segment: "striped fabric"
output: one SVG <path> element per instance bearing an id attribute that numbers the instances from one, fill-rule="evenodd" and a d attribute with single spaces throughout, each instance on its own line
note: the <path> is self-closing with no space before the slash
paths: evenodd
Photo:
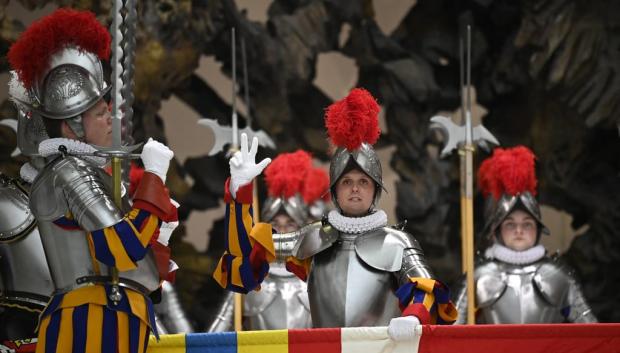
<path id="1" fill-rule="evenodd" d="M 445 326 L 421 325 L 417 327 L 410 340 L 395 342 L 389 338 L 386 327 L 371 327 L 258 331 L 164 335 L 158 343 L 151 337 L 147 353 L 250 353 L 259 352 L 282 353 L 402 353 L 406 352 L 411 353 L 455 353 L 501 352 L 510 353 L 589 352 L 606 353 L 617 352 L 620 345 L 620 324 L 556 324 L 552 325 L 507 325 Z"/>
<path id="2" fill-rule="evenodd" d="M 396 292 L 403 315 L 414 315 L 420 319 L 421 323 L 426 324 L 451 324 L 455 322 L 458 316 L 458 312 L 450 299 L 450 293 L 448 288 L 440 282 L 432 279 L 416 277 L 410 277 L 408 283 L 400 287 Z"/>
<path id="3" fill-rule="evenodd" d="M 151 300 L 141 294 L 121 287 L 122 299 L 117 305 L 107 299 L 110 291 L 110 286 L 95 285 L 80 288 L 70 292 L 54 296 L 42 314 L 40 320 L 36 353 L 65 352 L 79 353 L 94 352 L 127 353 L 144 353 L 151 328 L 155 328 L 154 314 Z"/>
<path id="4" fill-rule="evenodd" d="M 136 262 L 140 260 L 146 255 L 149 244 L 153 236 L 157 234 L 161 222 L 158 217 L 149 212 L 140 209 L 134 208 L 118 223 L 113 226 L 98 230 L 88 233 L 89 241 L 93 246 L 94 254 L 97 260 L 109 266 L 115 266 L 121 271 L 131 270 L 136 268 Z M 72 230 L 81 228 L 70 214 L 69 214 L 54 221 L 54 224 L 64 229 Z"/>
<path id="5" fill-rule="evenodd" d="M 213 277 L 223 288 L 240 293 L 247 293 L 258 288 L 269 270 L 269 263 L 275 259 L 275 251 L 273 243 L 271 225 L 266 223 L 253 224 L 251 200 L 252 184 L 239 189 L 237 196 L 239 201 L 232 200 L 227 192 L 226 199 L 230 200 L 226 212 L 225 239 L 226 249 L 214 272 Z M 249 191 L 250 202 L 243 202 L 247 197 Z"/>

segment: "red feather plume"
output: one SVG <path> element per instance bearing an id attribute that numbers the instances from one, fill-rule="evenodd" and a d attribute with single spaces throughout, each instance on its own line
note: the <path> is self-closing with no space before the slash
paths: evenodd
<path id="1" fill-rule="evenodd" d="M 494 199 L 499 199 L 502 194 L 515 195 L 528 191 L 535 196 L 537 192 L 537 180 L 535 172 L 535 163 L 536 157 L 532 151 L 524 146 L 516 146 L 516 147 L 504 149 L 500 148 L 495 149 L 492 156 L 481 164 L 478 173 L 478 183 L 484 195 L 493 195 Z"/>
<path id="2" fill-rule="evenodd" d="M 335 145 L 346 148 L 351 151 L 357 149 L 365 142 L 372 145 L 377 141 L 380 135 L 380 131 L 378 121 L 378 114 L 380 109 L 374 97 L 366 90 L 362 88 L 356 88 L 351 91 L 347 97 L 330 105 L 326 110 L 325 121 L 326 126 L 329 137 Z"/>
<path id="3" fill-rule="evenodd" d="M 59 9 L 35 22 L 21 34 L 19 38 L 11 47 L 7 55 L 10 65 L 17 73 L 24 86 L 28 89 L 32 87 L 39 75 L 48 68 L 50 57 L 59 51 L 69 46 L 74 46 L 81 50 L 93 53 L 103 60 L 107 60 L 110 55 L 111 36 L 105 27 L 98 21 L 93 13 L 88 11 L 81 11 L 63 8 Z"/>
<path id="4" fill-rule="evenodd" d="M 324 169 L 320 168 L 312 168 L 307 174 L 305 180 L 303 184 L 302 195 L 306 204 L 311 204 L 315 202 L 323 196 L 324 201 L 329 201 L 330 195 L 327 191 L 328 191 L 329 187 L 329 177 L 327 173 Z"/>
<path id="5" fill-rule="evenodd" d="M 308 172 L 312 167 L 312 161 L 309 153 L 301 150 L 291 153 L 284 153 L 275 158 L 265 170 L 265 183 L 266 181 L 269 196 L 274 197 L 282 197 L 287 198 L 291 197 L 297 193 L 301 193 L 304 180 Z"/>

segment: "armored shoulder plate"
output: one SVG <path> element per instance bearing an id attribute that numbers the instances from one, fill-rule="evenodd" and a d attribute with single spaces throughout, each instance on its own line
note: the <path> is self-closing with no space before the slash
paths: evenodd
<path id="1" fill-rule="evenodd" d="M 396 272 L 400 270 L 402 265 L 404 250 L 409 249 L 417 250 L 421 254 L 422 250 L 417 240 L 409 233 L 389 227 L 382 227 L 358 236 L 355 241 L 355 247 L 357 255 L 367 264 L 376 269 L 389 272 Z"/>
<path id="2" fill-rule="evenodd" d="M 494 261 L 484 261 L 475 269 L 476 293 L 477 307 L 480 308 L 488 307 L 495 303 L 503 294 L 507 287 L 507 276 L 498 263 Z"/>
<path id="3" fill-rule="evenodd" d="M 301 229 L 301 234 L 292 252 L 293 256 L 301 260 L 304 260 L 311 257 L 328 248 L 338 239 L 338 231 L 334 228 L 326 221 L 313 223 Z"/>
<path id="4" fill-rule="evenodd" d="M 70 211 L 79 224 L 87 231 L 91 231 L 108 227 L 117 223 L 122 219 L 122 215 L 110 198 L 109 178 L 103 170 L 77 157 L 68 156 L 56 159 L 47 165 L 36 178 L 31 189 L 30 207 L 39 221 L 53 221 Z"/>
<path id="5" fill-rule="evenodd" d="M 566 300 L 572 277 L 572 272 L 569 267 L 558 260 L 548 259 L 541 264 L 533 278 L 533 282 L 542 295 L 544 299 L 552 305 L 557 306 L 561 306 Z"/>
<path id="6" fill-rule="evenodd" d="M 28 195 L 11 180 L 0 175 L 0 243 L 14 241 L 19 239 L 28 234 L 33 229 L 36 224 L 34 216 L 30 210 L 28 203 Z"/>

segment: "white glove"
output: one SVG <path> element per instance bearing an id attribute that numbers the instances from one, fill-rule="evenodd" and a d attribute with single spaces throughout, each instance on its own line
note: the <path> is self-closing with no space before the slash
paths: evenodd
<path id="1" fill-rule="evenodd" d="M 400 341 L 413 340 L 416 334 L 416 328 L 420 323 L 419 319 L 415 316 L 405 316 L 403 317 L 392 318 L 388 326 L 388 333 L 391 339 L 396 341 Z"/>
<path id="2" fill-rule="evenodd" d="M 159 231 L 159 235 L 157 241 L 163 245 L 168 247 L 169 240 L 173 232 L 179 224 L 178 220 L 173 222 L 162 222 Z M 181 205 L 171 198 L 170 201 L 174 206 L 176 209 Z"/>
<path id="3" fill-rule="evenodd" d="M 229 161 L 231 177 L 229 189 L 231 194 L 236 199 L 236 193 L 240 187 L 248 184 L 265 169 L 267 165 L 271 162 L 270 158 L 263 159 L 260 163 L 256 164 L 255 161 L 258 145 L 258 141 L 257 137 L 253 137 L 251 149 L 248 152 L 248 145 L 247 134 L 243 133 L 241 136 L 241 150 L 237 151 Z"/>
<path id="4" fill-rule="evenodd" d="M 157 175 L 165 183 L 168 169 L 170 161 L 175 154 L 165 145 L 159 142 L 149 138 L 142 151 L 141 156 L 146 172 L 150 172 Z"/>

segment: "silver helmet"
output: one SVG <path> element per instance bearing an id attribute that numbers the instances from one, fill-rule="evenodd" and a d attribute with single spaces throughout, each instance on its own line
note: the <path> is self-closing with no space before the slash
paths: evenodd
<path id="1" fill-rule="evenodd" d="M 330 178 L 330 190 L 334 204 L 340 209 L 336 196 L 335 185 L 348 167 L 352 163 L 370 177 L 377 185 L 373 202 L 373 206 L 377 204 L 381 195 L 382 189 L 385 190 L 382 179 L 382 169 L 380 161 L 376 153 L 371 145 L 367 143 L 362 143 L 358 149 L 351 151 L 342 147 L 338 148 L 331 160 L 329 176 Z"/>
<path id="2" fill-rule="evenodd" d="M 65 120 L 80 138 L 84 135 L 80 115 L 92 107 L 103 98 L 110 88 L 105 81 L 101 60 L 107 60 L 110 53 L 110 34 L 91 12 L 61 8 L 31 25 L 11 47 L 7 55 L 13 70 L 17 73 L 10 84 L 10 96 L 17 106 L 28 118 L 38 115 L 50 119 Z"/>
<path id="3" fill-rule="evenodd" d="M 300 194 L 298 193 L 289 198 L 279 197 L 268 197 L 263 205 L 261 215 L 261 220 L 264 222 L 271 222 L 279 213 L 284 213 L 290 217 L 300 227 L 305 225 L 308 219 L 308 208 Z"/>
<path id="4" fill-rule="evenodd" d="M 498 235 L 498 230 L 504 220 L 514 211 L 519 209 L 527 212 L 534 218 L 538 225 L 539 234 L 550 234 L 549 229 L 543 224 L 539 205 L 535 197 L 537 182 L 535 170 L 535 163 L 536 157 L 531 150 L 524 146 L 518 146 L 510 148 L 496 148 L 491 157 L 482 162 L 478 171 L 478 181 L 483 194 L 487 195 L 485 210 L 485 225 L 482 233 L 490 237 Z"/>

